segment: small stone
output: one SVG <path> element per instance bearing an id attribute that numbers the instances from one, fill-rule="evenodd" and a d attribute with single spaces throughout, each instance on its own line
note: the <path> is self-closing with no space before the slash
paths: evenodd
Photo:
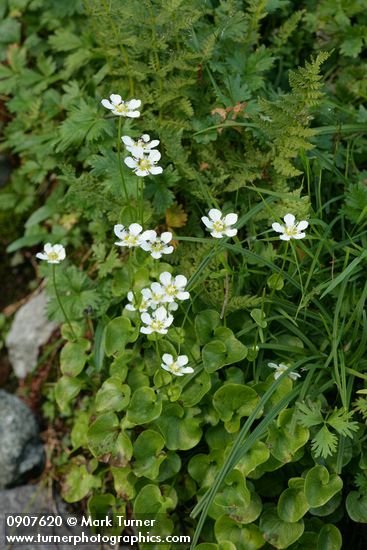
<path id="1" fill-rule="evenodd" d="M 36 420 L 29 408 L 16 396 L 0 390 L 0 489 L 21 483 L 27 480 L 33 475 L 38 475 L 42 470 L 44 462 L 44 453 L 43 446 L 39 438 L 38 427 Z"/>
<path id="2" fill-rule="evenodd" d="M 15 373 L 18 378 L 24 378 L 36 367 L 38 358 L 39 348 L 46 343 L 57 326 L 56 324 L 48 320 L 46 312 L 47 298 L 44 290 L 31 299 L 16 312 L 11 328 L 7 336 L 6 341 L 9 358 Z"/>

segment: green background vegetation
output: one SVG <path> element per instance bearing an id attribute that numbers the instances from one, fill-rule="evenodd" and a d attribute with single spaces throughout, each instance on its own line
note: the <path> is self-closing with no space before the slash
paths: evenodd
<path id="1" fill-rule="evenodd" d="M 78 338 L 75 342 L 66 324 L 55 345 L 62 349 L 43 387 L 43 416 L 58 438 L 49 448 L 53 465 L 50 474 L 60 482 L 64 500 L 87 507 L 90 513 L 157 514 L 159 533 L 193 534 L 200 550 L 250 550 L 259 548 L 339 550 L 343 542 L 364 549 L 363 531 L 355 523 L 367 523 L 366 366 L 367 321 L 366 317 L 367 127 L 367 13 L 365 0 L 312 1 L 88 0 L 1 0 L 0 5 L 0 83 L 2 139 L 1 149 L 13 163 L 11 178 L 0 194 L 1 222 L 8 253 L 27 265 L 30 255 L 48 241 L 63 243 L 69 256 L 56 272 L 59 291 Z M 123 133 L 136 137 L 145 132 L 161 141 L 163 175 L 144 181 L 144 226 L 175 232 L 176 252 L 157 263 L 140 250 L 130 258 L 114 246 L 113 224 L 135 222 L 139 211 L 137 179 L 123 166 L 130 202 L 123 196 L 116 145 L 117 122 L 99 103 L 111 93 L 142 99 L 142 116 L 136 121 L 124 120 Z M 124 310 L 128 290 L 145 287 L 165 270 L 187 275 L 192 299 L 175 317 L 175 328 L 157 342 L 160 352 L 188 354 L 195 373 L 176 380 L 160 369 L 155 337 L 139 337 L 139 316 Z M 221 241 L 217 247 L 205 233 L 199 218 L 214 206 L 239 214 L 238 239 Z M 289 211 L 310 222 L 307 239 L 286 245 L 268 228 Z M 288 362 L 302 377 L 295 383 L 286 375 L 275 381 L 267 362 Z M 50 317 L 64 321 L 56 299 L 50 300 Z M 40 264 L 37 276 L 48 277 L 49 266 Z"/>

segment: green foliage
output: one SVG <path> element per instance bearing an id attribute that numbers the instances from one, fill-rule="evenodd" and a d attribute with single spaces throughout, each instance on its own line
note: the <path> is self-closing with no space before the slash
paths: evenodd
<path id="1" fill-rule="evenodd" d="M 43 242 L 64 243 L 68 258 L 56 268 L 57 297 L 49 264 L 40 266 L 39 275 L 46 278 L 50 317 L 61 324 L 63 343 L 43 395 L 52 431 L 62 440 L 50 450 L 53 478 L 59 480 L 64 500 L 87 508 L 91 514 L 121 513 L 147 514 L 158 521 L 150 534 L 190 534 L 193 547 L 203 550 L 255 550 L 259 548 L 338 550 L 348 538 L 344 513 L 353 522 L 366 523 L 366 448 L 365 351 L 367 338 L 365 262 L 366 234 L 366 115 L 365 12 L 361 2 L 306 1 L 298 12 L 294 3 L 277 0 L 209 2 L 173 0 L 145 1 L 26 2 L 9 0 L 0 5 L 0 91 L 4 104 L 2 152 L 10 155 L 14 166 L 9 183 L 0 191 L 1 215 L 15 215 L 23 224 L 3 240 L 20 266 Z M 135 298 L 165 271 L 186 276 L 192 300 L 183 301 L 167 334 L 142 335 L 139 312 L 125 309 L 129 290 Z M 138 222 L 145 228 L 174 232 L 175 252 L 156 261 L 141 249 L 116 248 L 113 225 Z M 162 176 L 138 178 L 126 167 L 119 134 L 137 138 L 146 132 L 160 141 Z M 199 220 L 213 206 L 239 214 L 237 238 L 212 240 Z M 307 239 L 282 243 L 270 225 L 288 213 L 308 222 Z M 140 119 L 116 118 L 99 103 L 113 93 L 142 100 Z M 179 377 L 161 369 L 162 354 L 187 355 L 194 373 Z M 268 363 L 289 364 L 292 371 L 282 377 L 268 367 Z"/>

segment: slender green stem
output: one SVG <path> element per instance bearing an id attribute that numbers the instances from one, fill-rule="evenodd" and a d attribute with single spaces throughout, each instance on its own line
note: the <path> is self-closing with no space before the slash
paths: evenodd
<path id="1" fill-rule="evenodd" d="M 117 149 L 118 162 L 121 181 L 122 181 L 122 185 L 124 194 L 125 198 L 130 210 L 130 203 L 128 195 L 128 193 L 124 176 L 123 171 L 121 159 L 121 135 L 122 123 L 122 119 L 123 118 L 119 117 L 118 128 Z"/>
<path id="2" fill-rule="evenodd" d="M 75 332 L 67 315 L 58 292 L 56 282 L 56 266 L 54 263 L 52 266 L 52 273 L 54 289 L 57 300 L 60 308 L 64 316 L 65 320 L 68 324 L 71 332 L 75 339 L 77 339 L 76 333 Z"/>
<path id="3" fill-rule="evenodd" d="M 143 227 L 144 223 L 144 178 L 140 177 L 138 177 L 138 187 L 140 202 L 140 218 L 141 224 Z"/>

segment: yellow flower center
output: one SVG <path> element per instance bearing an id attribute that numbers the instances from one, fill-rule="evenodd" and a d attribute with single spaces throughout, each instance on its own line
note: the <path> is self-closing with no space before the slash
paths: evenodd
<path id="1" fill-rule="evenodd" d="M 128 244 L 134 245 L 137 244 L 138 239 L 137 236 L 130 234 L 128 234 L 124 239 L 124 241 Z"/>
<path id="2" fill-rule="evenodd" d="M 219 220 L 214 222 L 213 223 L 213 230 L 217 232 L 222 232 L 225 228 L 225 226 L 223 222 Z"/>
<path id="3" fill-rule="evenodd" d="M 295 225 L 288 227 L 286 225 L 285 230 L 285 234 L 291 237 L 297 235 L 297 229 Z"/>
<path id="4" fill-rule="evenodd" d="M 166 293 L 171 296 L 173 296 L 175 295 L 177 290 L 175 286 L 176 285 L 171 284 L 166 287 Z"/>
<path id="5" fill-rule="evenodd" d="M 162 250 L 164 246 L 162 242 L 154 242 L 153 244 L 152 242 L 151 248 L 153 251 L 158 252 L 162 251 Z"/>
<path id="6" fill-rule="evenodd" d="M 151 163 L 148 159 L 144 158 L 139 160 L 139 168 L 142 170 L 149 170 L 151 167 Z"/>
<path id="7" fill-rule="evenodd" d="M 58 254 L 56 252 L 52 251 L 53 252 L 49 252 L 48 255 L 49 260 L 54 261 L 58 260 L 59 258 Z"/>
<path id="8" fill-rule="evenodd" d="M 164 328 L 164 323 L 162 321 L 154 319 L 151 324 L 151 328 L 154 330 L 160 330 Z"/>
<path id="9" fill-rule="evenodd" d="M 180 371 L 180 367 L 178 366 L 176 362 L 175 362 L 170 366 L 170 370 L 175 373 L 179 372 Z"/>
<path id="10" fill-rule="evenodd" d="M 126 104 L 124 103 L 118 104 L 120 105 L 115 106 L 115 110 L 120 113 L 127 113 L 129 110 Z"/>

